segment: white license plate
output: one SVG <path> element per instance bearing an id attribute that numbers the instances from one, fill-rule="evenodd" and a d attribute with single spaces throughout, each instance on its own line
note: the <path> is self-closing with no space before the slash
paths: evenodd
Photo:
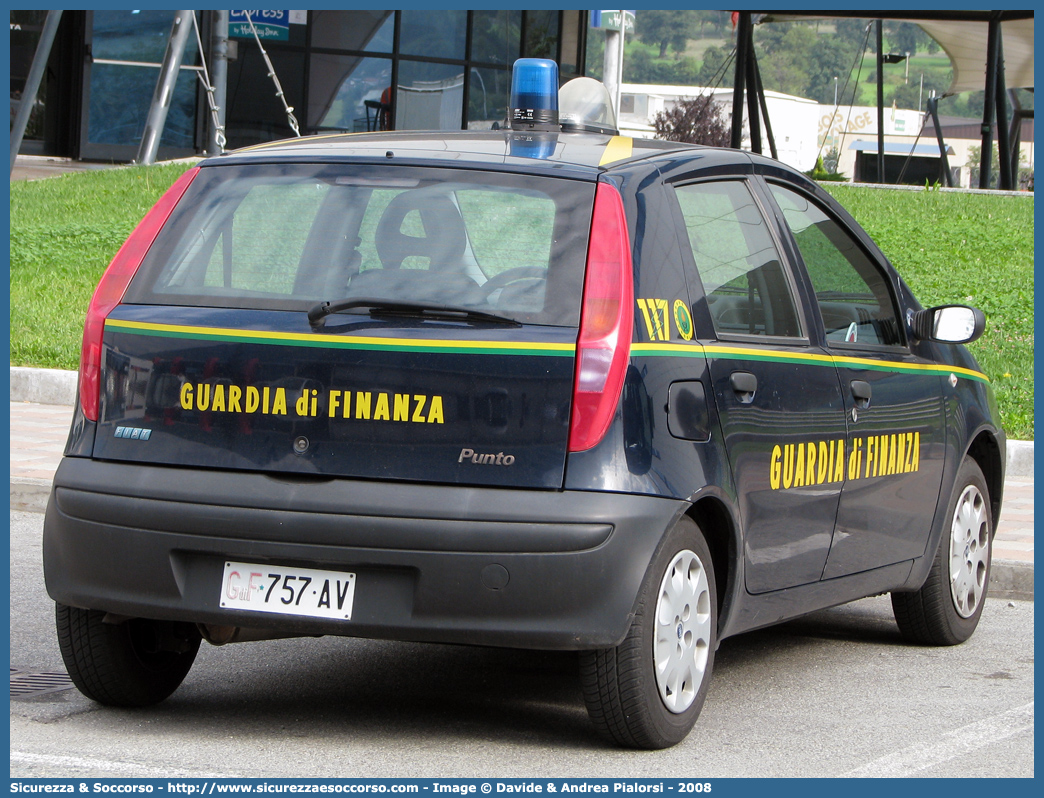
<path id="1" fill-rule="evenodd" d="M 226 562 L 223 573 L 220 604 L 222 608 L 343 620 L 351 620 L 356 579 L 355 574 L 293 567 L 271 566 L 238 562 Z"/>

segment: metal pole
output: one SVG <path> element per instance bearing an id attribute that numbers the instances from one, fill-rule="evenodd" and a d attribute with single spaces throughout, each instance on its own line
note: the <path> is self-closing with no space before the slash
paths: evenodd
<path id="1" fill-rule="evenodd" d="M 10 155 L 10 169 L 13 170 L 29 119 L 37 98 L 38 92 L 61 17 L 62 11 L 48 11 L 25 85 L 22 92 L 20 104 L 11 130 Z"/>
<path id="2" fill-rule="evenodd" d="M 619 11 L 620 28 L 617 44 L 619 50 L 616 64 L 617 70 L 617 74 L 615 82 L 615 92 L 612 97 L 617 120 L 619 120 L 620 114 L 620 101 L 622 90 L 624 61 L 625 55 L 625 12 L 622 10 Z"/>
<path id="3" fill-rule="evenodd" d="M 605 29 L 605 45 L 603 65 L 603 79 L 613 105 L 614 112 L 619 120 L 619 77 L 621 73 L 620 64 L 622 49 L 619 44 L 622 37 L 622 31 L 617 31 Z"/>
<path id="4" fill-rule="evenodd" d="M 751 59 L 753 66 L 753 76 L 764 122 L 766 135 L 768 139 L 771 157 L 778 161 L 778 154 L 769 116 L 765 94 L 758 64 L 756 58 L 756 54 L 752 50 Z"/>
<path id="5" fill-rule="evenodd" d="M 730 147 L 740 150 L 742 143 L 742 129 L 743 107 L 748 43 L 750 39 L 745 32 L 751 24 L 751 17 L 750 12 L 740 11 L 737 30 L 736 60 Z"/>
<path id="6" fill-rule="evenodd" d="M 192 10 L 182 10 L 176 12 L 166 50 L 136 160 L 140 164 L 151 164 L 155 162 L 166 118 L 179 73 L 185 44 L 191 32 L 192 24 L 189 15 L 194 14 Z"/>
<path id="7" fill-rule="evenodd" d="M 981 129 L 981 152 L 979 188 L 989 188 L 993 140 L 992 133 L 992 125 L 995 113 L 997 79 L 997 46 L 1000 35 L 1000 23 L 996 13 L 989 21 L 986 71 L 985 96 L 983 118 Z"/>
<path id="8" fill-rule="evenodd" d="M 883 109 L 884 99 L 883 74 L 883 30 L 882 19 L 877 19 L 876 24 L 877 71 L 877 107 L 878 143 L 877 164 L 878 178 L 877 183 L 885 184 L 884 125 L 884 113 Z"/>
<path id="9" fill-rule="evenodd" d="M 225 126 L 226 114 L 227 81 L 228 63 L 228 32 L 229 12 L 225 11 L 212 11 L 211 52 L 211 82 L 214 89 L 213 96 L 217 111 L 217 126 L 211 123 L 208 140 L 208 154 L 212 156 L 221 154 L 223 147 L 218 140 L 219 129 L 223 130 Z"/>
<path id="10" fill-rule="evenodd" d="M 940 153 L 940 160 L 943 182 L 946 187 L 953 187 L 952 182 L 952 178 L 948 162 L 948 158 L 938 115 L 938 99 L 934 94 L 927 100 L 927 109 L 932 119 L 935 130 Z"/>
<path id="11" fill-rule="evenodd" d="M 762 143 L 759 106 L 759 92 L 756 77 L 756 56 L 752 46 L 749 46 L 747 54 L 746 77 L 747 91 L 748 123 L 751 140 L 751 151 L 757 154 L 762 154 Z"/>
<path id="12" fill-rule="evenodd" d="M 997 135 L 999 154 L 999 188 L 1003 190 L 1014 190 L 1014 186 L 1012 163 L 1012 153 L 1009 147 L 1009 134 L 1006 81 L 1003 48 L 1003 36 L 998 32 L 997 41 L 996 103 Z"/>
<path id="13" fill-rule="evenodd" d="M 1018 173 L 1019 157 L 1021 146 L 1021 124 L 1024 117 L 1022 106 L 1015 91 L 1009 90 L 1008 97 L 1012 107 L 1012 120 L 1008 136 L 1009 148 L 1012 154 L 1012 183 L 1017 189 L 1018 185 Z"/>

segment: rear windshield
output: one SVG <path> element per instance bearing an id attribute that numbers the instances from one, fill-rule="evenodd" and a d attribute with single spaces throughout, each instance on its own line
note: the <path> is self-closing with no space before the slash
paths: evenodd
<path id="1" fill-rule="evenodd" d="M 267 309 L 308 309 L 318 302 L 357 298 L 426 303 L 492 312 L 527 323 L 577 327 L 594 188 L 594 183 L 506 173 L 358 165 L 267 164 L 202 169 L 149 251 L 124 300 L 129 303 Z"/>

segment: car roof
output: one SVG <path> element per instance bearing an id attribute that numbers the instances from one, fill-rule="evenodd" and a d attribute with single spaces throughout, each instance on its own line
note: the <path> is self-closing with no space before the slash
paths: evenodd
<path id="1" fill-rule="evenodd" d="M 347 160 L 378 160 L 386 162 L 455 166 L 463 165 L 509 169 L 513 171 L 571 173 L 576 177 L 585 172 L 590 179 L 607 169 L 658 155 L 710 149 L 683 143 L 591 133 L 550 133 L 501 130 L 497 131 L 404 131 L 398 132 L 320 135 L 269 142 L 229 152 L 202 162 L 201 166 L 280 162 L 335 162 Z M 735 153 L 736 162 L 749 164 L 746 152 L 718 150 Z"/>

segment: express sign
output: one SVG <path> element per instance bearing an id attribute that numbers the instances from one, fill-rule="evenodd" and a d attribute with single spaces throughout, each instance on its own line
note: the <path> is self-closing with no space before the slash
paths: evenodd
<path id="1" fill-rule="evenodd" d="M 251 29 L 251 21 L 260 39 L 280 41 L 289 41 L 290 14 L 289 10 L 229 10 L 229 36 L 240 38 L 253 38 L 254 33 Z"/>

